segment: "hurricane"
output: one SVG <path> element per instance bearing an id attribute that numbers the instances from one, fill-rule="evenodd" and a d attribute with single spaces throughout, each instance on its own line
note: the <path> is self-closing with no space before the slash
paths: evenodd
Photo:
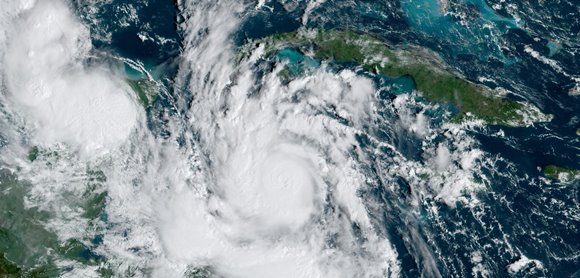
<path id="1" fill-rule="evenodd" d="M 575 277 L 580 271 L 579 251 L 580 107 L 578 90 L 580 82 L 578 5 L 570 1 L 547 5 L 523 1 L 433 0 L 369 1 L 271 0 L 249 1 L 210 0 L 146 1 L 112 0 L 3 0 L 0 9 L 0 276 L 13 277 L 550 277 Z"/>

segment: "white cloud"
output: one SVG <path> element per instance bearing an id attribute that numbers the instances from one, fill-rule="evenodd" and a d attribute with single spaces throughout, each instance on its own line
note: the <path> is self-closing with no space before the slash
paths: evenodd
<path id="1" fill-rule="evenodd" d="M 8 90 L 8 97 L 27 119 L 30 125 L 35 127 L 34 138 L 39 144 L 53 144 L 59 142 L 67 143 L 87 153 L 95 153 L 106 152 L 124 142 L 139 121 L 139 111 L 137 105 L 129 95 L 121 79 L 100 68 L 88 68 L 82 64 L 91 48 L 89 32 L 71 13 L 66 4 L 60 1 L 41 1 L 21 12 L 19 18 L 13 21 L 13 28 L 9 29 L 7 48 L 4 54 L 4 68 Z"/>

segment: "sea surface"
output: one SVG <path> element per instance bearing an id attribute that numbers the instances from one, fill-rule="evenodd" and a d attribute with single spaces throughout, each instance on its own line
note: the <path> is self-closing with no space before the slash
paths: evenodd
<path id="1" fill-rule="evenodd" d="M 572 0 L 544 1 L 446 0 L 354 1 L 332 0 L 213 1 L 199 0 L 160 1 L 96 0 L 7 1 L 0 4 L 1 93 L 0 106 L 0 253 L 24 272 L 42 268 L 47 277 L 547 277 L 576 277 L 580 275 L 580 178 L 560 179 L 546 175 L 543 170 L 548 164 L 580 170 L 580 5 Z M 477 121 L 456 122 L 452 104 L 428 102 L 419 95 L 409 77 L 392 78 L 370 74 L 357 65 L 322 61 L 290 48 L 265 57 L 258 46 L 247 59 L 238 59 L 243 48 L 274 34 L 317 29 L 340 29 L 369 34 L 391 45 L 423 47 L 432 51 L 466 79 L 503 93 L 507 99 L 530 103 L 554 118 L 547 122 L 518 127 L 491 125 Z M 151 102 L 143 106 L 129 82 L 143 81 L 152 91 Z M 284 67 L 290 71 L 289 80 L 280 80 Z"/>

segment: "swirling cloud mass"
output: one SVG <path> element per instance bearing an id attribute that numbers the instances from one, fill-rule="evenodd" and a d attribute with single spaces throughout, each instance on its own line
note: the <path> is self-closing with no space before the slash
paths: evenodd
<path id="1" fill-rule="evenodd" d="M 491 166 L 498 162 L 513 165 L 480 149 L 476 139 L 437 104 L 423 102 L 416 93 L 383 95 L 392 88 L 379 83 L 375 77 L 357 66 L 339 67 L 325 60 L 288 79 L 288 60 L 271 58 L 272 49 L 262 40 L 251 41 L 242 53 L 235 40 L 244 19 L 256 10 L 268 8 L 265 0 L 250 4 L 236 1 L 177 0 L 180 18 L 176 27 L 183 40 L 174 63 L 174 76 L 160 82 L 159 73 L 106 47 L 94 47 L 95 30 L 86 22 L 90 15 L 77 14 L 75 3 L 58 0 L 5 0 L 0 6 L 0 111 L 0 140 L 1 184 L 11 176 L 13 185 L 4 194 L 20 194 L 5 205 L 15 214 L 39 218 L 27 224 L 0 218 L 0 227 L 21 238 L 12 250 L 1 250 L 11 261 L 25 257 L 18 249 L 27 250 L 29 258 L 41 258 L 65 277 L 92 277 L 108 273 L 121 276 L 158 277 L 400 277 L 404 263 L 412 261 L 425 277 L 442 277 L 435 235 L 421 232 L 426 218 L 433 220 L 434 228 L 446 229 L 439 211 L 467 208 L 480 220 L 483 209 L 476 193 L 491 187 L 489 177 L 503 174 Z M 506 250 L 521 257 L 514 265 L 502 267 L 514 273 L 533 264 L 541 270 L 542 262 L 530 260 L 504 238 Z M 161 90 L 147 102 L 128 69 L 142 72 L 145 81 Z M 468 272 L 489 274 L 480 249 L 474 247 Z M 312 12 L 326 1 L 310 1 L 300 22 L 308 24 Z M 23 268 L 38 266 L 32 260 L 21 260 Z M 95 9 L 107 1 L 85 1 Z M 159 39 L 139 33 L 141 41 Z M 81 258 L 69 255 L 80 247 Z M 131 21 L 139 16 L 127 8 Z M 101 32 L 99 38 L 111 39 Z M 481 126 L 480 121 L 466 123 Z"/>

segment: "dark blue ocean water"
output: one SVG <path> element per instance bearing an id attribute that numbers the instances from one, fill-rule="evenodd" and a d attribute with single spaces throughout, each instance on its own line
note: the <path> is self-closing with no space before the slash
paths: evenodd
<path id="1" fill-rule="evenodd" d="M 577 3 L 560 1 L 556 4 L 546 4 L 535 1 L 512 1 L 512 8 L 497 0 L 452 0 L 446 13 L 441 11 L 437 0 L 361 1 L 327 0 L 314 10 L 306 28 L 346 28 L 368 33 L 395 44 L 415 44 L 434 50 L 448 63 L 474 82 L 483 77 L 494 81 L 484 83 L 491 87 L 503 87 L 511 91 L 509 98 L 529 101 L 555 118 L 550 122 L 519 128 L 489 126 L 469 129 L 468 133 L 477 139 L 479 148 L 492 156 L 501 158 L 491 165 L 484 165 L 484 178 L 490 180 L 489 187 L 477 193 L 481 206 L 467 207 L 459 203 L 455 209 L 433 199 L 426 199 L 416 214 L 408 212 L 417 209 L 410 204 L 413 187 L 402 177 L 394 180 L 397 190 L 387 190 L 378 177 L 362 194 L 380 205 L 371 214 L 397 250 L 402 264 L 403 277 L 434 276 L 427 266 L 432 264 L 443 277 L 472 277 L 473 252 L 479 252 L 491 277 L 510 277 L 506 266 L 520 259 L 521 254 L 541 262 L 543 267 L 530 266 L 514 276 L 531 277 L 567 277 L 580 275 L 579 186 L 578 181 L 565 185 L 555 182 L 548 183 L 540 170 L 544 166 L 552 164 L 580 169 L 580 142 L 576 131 L 580 126 L 580 101 L 567 93 L 575 84 L 570 76 L 580 75 L 579 11 Z M 149 70 L 163 72 L 159 75 L 171 91 L 171 81 L 180 52 L 181 35 L 176 26 L 180 19 L 177 7 L 172 1 L 152 0 L 145 5 L 126 0 L 116 0 L 101 7 L 95 16 L 83 13 L 87 7 L 77 3 L 77 10 L 93 28 L 111 34 L 110 40 L 94 36 L 93 42 L 96 47 L 145 64 Z M 301 19 L 307 3 L 299 3 L 291 9 L 275 1 L 269 1 L 266 8 L 249 11 L 233 39 L 238 45 L 276 33 L 292 31 L 302 27 Z M 420 140 L 390 125 L 396 115 L 385 112 L 379 116 L 381 122 L 372 135 L 391 144 L 408 159 L 419 161 L 423 160 Z M 399 88 L 379 94 L 379 104 L 388 105 L 396 95 L 412 91 L 412 82 L 406 78 L 392 79 L 374 77 L 377 84 L 396 84 Z M 319 63 L 292 50 L 284 50 L 277 57 L 291 61 L 291 74 L 298 74 Z M 369 149 L 369 155 L 382 163 L 392 163 L 388 149 L 383 154 L 370 154 L 370 141 L 362 134 L 359 139 L 361 149 Z M 124 27 L 118 24 L 126 14 L 120 10 L 130 2 L 140 18 Z M 528 46 L 559 64 L 560 70 L 547 65 L 525 51 Z M 165 44 L 139 39 L 139 33 L 166 38 Z M 428 111 L 436 124 L 443 111 Z M 367 165 L 368 174 L 382 175 L 374 165 Z M 437 208 L 438 214 L 427 213 L 429 208 Z M 505 136 L 497 136 L 500 130 Z"/>

